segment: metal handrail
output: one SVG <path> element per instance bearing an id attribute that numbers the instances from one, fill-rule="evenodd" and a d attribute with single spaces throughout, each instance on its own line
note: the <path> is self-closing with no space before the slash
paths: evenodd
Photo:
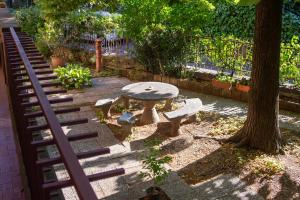
<path id="1" fill-rule="evenodd" d="M 17 48 L 26 70 L 33 89 L 39 102 L 44 115 L 50 129 L 53 135 L 54 141 L 57 146 L 61 156 L 64 164 L 68 172 L 80 199 L 87 200 L 96 200 L 97 196 L 91 186 L 88 178 L 85 174 L 67 138 L 62 129 L 59 121 L 55 113 L 52 109 L 49 101 L 42 87 L 39 83 L 38 77 L 36 75 L 34 70 L 16 33 L 14 28 L 10 28 L 10 31 Z"/>

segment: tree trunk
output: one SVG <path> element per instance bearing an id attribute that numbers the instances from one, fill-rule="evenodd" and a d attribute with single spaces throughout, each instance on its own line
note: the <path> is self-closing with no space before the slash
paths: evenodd
<path id="1" fill-rule="evenodd" d="M 281 147 L 281 136 L 279 128 L 278 114 L 279 110 L 279 77 L 280 55 L 280 49 L 282 22 L 282 0 L 261 0 L 256 7 L 256 19 L 254 45 L 252 66 L 253 66 L 251 75 L 252 87 L 249 98 L 247 119 L 242 129 L 234 136 L 229 139 L 229 141 L 236 142 L 241 146 L 246 145 L 252 148 L 256 148 L 269 153 L 276 153 L 280 151 Z"/>

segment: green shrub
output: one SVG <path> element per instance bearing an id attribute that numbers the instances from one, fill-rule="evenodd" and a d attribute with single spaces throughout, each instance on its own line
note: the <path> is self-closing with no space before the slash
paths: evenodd
<path id="1" fill-rule="evenodd" d="M 40 9 L 36 6 L 32 6 L 28 8 L 22 8 L 16 11 L 15 16 L 18 23 L 24 32 L 25 32 L 31 36 L 35 37 L 38 32 L 38 29 L 44 26 L 44 19 L 42 18 Z"/>
<path id="2" fill-rule="evenodd" d="M 138 60 L 143 63 L 147 70 L 154 72 L 158 72 L 169 75 L 179 75 L 181 71 L 182 65 L 184 62 L 185 54 L 189 46 L 187 37 L 182 31 L 178 30 L 164 30 L 160 28 L 157 28 L 147 35 L 144 40 L 136 43 L 135 46 L 135 53 Z"/>
<path id="3" fill-rule="evenodd" d="M 299 38 L 295 35 L 290 42 L 281 44 L 281 53 L 280 60 L 281 58 L 280 75 L 280 80 L 281 84 L 289 82 L 290 83 L 296 86 L 300 86 L 300 47 Z"/>
<path id="4" fill-rule="evenodd" d="M 58 79 L 66 89 L 79 89 L 85 86 L 91 86 L 92 84 L 91 80 L 92 76 L 90 70 L 87 68 L 85 68 L 78 64 L 69 64 L 65 67 L 60 67 L 56 69 L 55 70 L 56 73 L 58 77 Z"/>
<path id="5" fill-rule="evenodd" d="M 64 36 L 63 30 L 62 27 L 61 27 L 54 22 L 46 22 L 43 27 L 39 28 L 38 31 L 36 38 L 36 40 L 38 43 L 39 44 L 43 44 L 41 47 L 45 49 L 47 49 L 46 44 L 48 47 L 48 52 L 49 50 L 52 54 L 56 48 L 59 48 L 65 45 L 66 43 L 63 36 Z"/>
<path id="6" fill-rule="evenodd" d="M 142 64 L 146 66 L 147 70 L 154 72 L 159 72 L 164 73 L 166 69 L 169 75 L 180 76 L 182 65 L 185 62 L 183 58 L 187 58 L 187 49 L 190 44 L 190 36 L 201 33 L 201 30 L 210 18 L 211 12 L 214 8 L 208 0 L 188 1 L 151 0 L 129 0 L 121 0 L 122 8 L 122 27 L 124 30 L 124 34 L 132 40 L 135 44 L 136 52 L 136 56 Z M 176 68 L 171 70 L 170 67 Z"/>
<path id="7" fill-rule="evenodd" d="M 66 32 L 65 36 L 65 40 L 70 42 L 79 41 L 81 38 L 82 34 L 88 33 L 97 35 L 99 37 L 104 37 L 106 33 L 107 34 L 111 33 L 114 30 L 118 28 L 118 21 L 119 15 L 105 16 L 105 17 L 98 14 L 92 10 L 88 9 L 80 9 L 79 11 L 77 10 L 70 12 L 67 14 L 65 16 L 62 20 L 62 22 L 61 26 L 65 26 L 69 28 Z"/>
<path id="8" fill-rule="evenodd" d="M 36 48 L 37 46 L 38 51 L 46 57 L 50 57 L 51 55 L 51 50 L 49 46 L 45 40 L 42 39 L 44 38 L 37 37 L 35 42 Z"/>

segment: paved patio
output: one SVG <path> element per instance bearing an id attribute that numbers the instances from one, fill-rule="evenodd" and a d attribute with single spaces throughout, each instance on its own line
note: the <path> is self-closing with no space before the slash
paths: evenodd
<path id="1" fill-rule="evenodd" d="M 140 198 L 145 194 L 144 190 L 153 184 L 153 182 L 142 182 L 138 177 L 138 172 L 142 169 L 141 158 L 144 153 L 142 150 L 132 150 L 129 142 L 119 142 L 114 136 L 110 129 L 105 125 L 100 123 L 94 112 L 93 107 L 95 103 L 98 99 L 114 96 L 119 96 L 121 88 L 132 82 L 125 78 L 98 78 L 93 80 L 94 87 L 85 89 L 81 91 L 70 91 L 67 96 L 73 96 L 75 102 L 71 103 L 58 104 L 57 106 L 68 106 L 77 105 L 84 106 L 80 113 L 64 115 L 60 116 L 61 120 L 72 119 L 83 117 L 89 118 L 89 123 L 83 126 L 72 126 L 63 128 L 66 134 L 75 134 L 83 130 L 98 131 L 99 135 L 97 140 L 85 140 L 85 142 L 73 143 L 73 146 L 76 152 L 81 152 L 91 150 L 100 147 L 110 147 L 112 151 L 110 155 L 94 157 L 95 158 L 80 160 L 83 166 L 86 174 L 94 174 L 102 171 L 119 167 L 123 167 L 127 173 L 123 176 L 121 176 L 94 182 L 92 184 L 99 198 L 110 200 L 132 200 Z M 230 175 L 221 175 L 202 183 L 192 186 L 188 185 L 173 171 L 166 182 L 162 187 L 171 199 L 177 200 L 224 199 L 263 199 L 253 191 L 248 185 L 237 177 Z M 181 102 L 184 98 L 199 97 L 204 103 L 202 110 L 210 112 L 216 112 L 223 115 L 232 115 L 245 116 L 247 108 L 246 104 L 228 99 L 220 98 L 182 90 L 176 101 Z M 280 117 L 281 125 L 293 129 L 298 129 L 300 123 L 298 114 L 282 111 Z M 63 190 L 66 199 L 78 199 L 73 188 L 68 188 Z M 56 165 L 56 174 L 59 179 L 66 179 L 68 176 L 62 166 Z M 58 151 L 52 147 L 49 151 L 51 156 L 55 156 Z M 43 133 L 47 137 L 47 133 Z"/>

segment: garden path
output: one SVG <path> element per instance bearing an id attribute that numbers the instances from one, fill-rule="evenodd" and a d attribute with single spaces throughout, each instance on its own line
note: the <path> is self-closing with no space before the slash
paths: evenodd
<path id="1" fill-rule="evenodd" d="M 5 8 L 0 8 L 0 26 L 1 28 L 10 27 L 16 27 L 17 25 L 17 23 L 15 19 L 11 13 L 10 13 L 9 9 Z"/>
<path id="2" fill-rule="evenodd" d="M 60 106 L 80 105 L 84 107 L 81 112 L 59 116 L 62 120 L 86 117 L 89 119 L 89 124 L 83 125 L 64 127 L 65 134 L 72 134 L 89 130 L 98 131 L 99 135 L 97 140 L 93 139 L 77 142 L 72 144 L 76 152 L 81 152 L 103 147 L 111 147 L 111 154 L 103 156 L 99 156 L 88 159 L 80 160 L 83 166 L 86 174 L 94 174 L 106 170 L 122 167 L 126 170 L 126 175 L 93 182 L 92 184 L 99 198 L 107 200 L 135 200 L 145 195 L 145 189 L 153 185 L 152 181 L 142 183 L 138 177 L 138 174 L 142 168 L 141 159 L 145 152 L 142 150 L 132 150 L 130 143 L 127 141 L 120 142 L 106 125 L 101 124 L 94 111 L 94 105 L 97 99 L 114 96 L 118 96 L 121 88 L 132 82 L 125 78 L 98 78 L 93 80 L 94 86 L 80 91 L 70 91 L 68 95 L 73 96 L 74 100 L 71 104 L 67 103 L 56 105 Z M 178 176 L 176 172 L 172 172 L 166 181 L 162 186 L 163 189 L 172 200 L 191 200 L 224 199 L 263 199 L 247 185 L 244 181 L 233 175 L 226 175 L 222 174 L 199 184 L 191 186 L 187 184 Z M 217 112 L 223 115 L 231 116 L 232 115 L 245 116 L 247 108 L 246 104 L 231 100 L 182 90 L 176 101 L 181 102 L 184 98 L 199 97 L 203 102 L 203 111 L 212 112 Z M 300 119 L 299 115 L 282 111 L 280 117 L 281 125 L 292 129 L 299 128 L 300 123 Z M 64 197 L 69 200 L 78 199 L 73 188 L 68 188 L 63 190 Z M 64 179 L 68 177 L 66 172 L 60 164 L 55 167 L 58 179 Z M 51 156 L 55 156 L 58 152 L 52 147 L 49 151 Z M 43 136 L 48 137 L 47 131 Z"/>

